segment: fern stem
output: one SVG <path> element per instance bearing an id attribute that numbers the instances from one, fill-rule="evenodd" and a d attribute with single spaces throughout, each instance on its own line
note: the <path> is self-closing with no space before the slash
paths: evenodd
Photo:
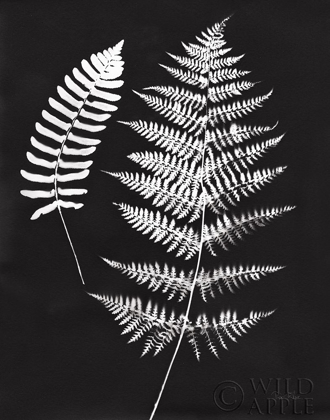
<path id="1" fill-rule="evenodd" d="M 58 206 L 58 210 L 67 236 L 69 242 L 75 259 L 78 271 L 83 285 L 85 285 L 85 281 L 84 280 L 79 262 L 72 242 L 63 216 L 61 210 L 60 206 Z"/>
<path id="2" fill-rule="evenodd" d="M 201 240 L 196 267 L 195 273 L 190 292 L 189 299 L 185 314 L 183 323 L 178 341 L 173 355 L 167 371 L 159 394 L 150 417 L 149 420 L 152 420 L 157 409 L 164 390 L 171 370 L 175 360 L 181 344 L 187 325 L 193 297 L 195 287 L 197 280 L 201 260 L 203 244 L 203 229 L 205 217 L 205 207 L 206 202 L 203 184 L 202 182 L 203 200 L 202 227 L 201 232 Z M 203 154 L 203 158 L 202 169 L 204 162 L 204 151 Z"/>
<path id="3" fill-rule="evenodd" d="M 203 178 L 205 162 L 206 141 L 207 123 L 206 121 L 204 136 L 203 148 L 201 166 L 200 180 L 200 184 L 202 192 L 202 197 L 203 205 L 201 221 L 201 234 L 200 243 L 194 278 L 192 283 L 188 302 L 185 314 L 183 319 L 183 323 L 178 341 L 175 350 L 168 368 L 160 391 L 149 420 L 152 420 L 158 407 L 161 398 L 164 390 L 173 365 L 180 347 L 187 325 L 189 321 L 189 315 L 193 298 L 194 291 L 197 281 L 201 260 L 203 248 L 204 226 L 205 222 L 206 204 L 206 192 L 204 186 L 204 180 Z M 205 115 L 208 116 L 208 103 L 209 91 L 210 79 L 209 75 L 210 69 L 210 55 L 209 53 L 208 70 L 208 80 L 206 90 L 207 94 Z"/>

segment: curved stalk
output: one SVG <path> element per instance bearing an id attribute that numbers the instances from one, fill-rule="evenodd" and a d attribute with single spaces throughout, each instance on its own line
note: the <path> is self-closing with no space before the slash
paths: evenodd
<path id="1" fill-rule="evenodd" d="M 85 282 L 82 273 L 81 269 L 76 253 L 72 242 L 66 225 L 64 218 L 62 214 L 60 206 L 58 206 L 58 210 L 63 224 L 64 228 L 65 231 L 73 253 L 77 267 L 81 280 L 83 285 L 85 285 Z"/>

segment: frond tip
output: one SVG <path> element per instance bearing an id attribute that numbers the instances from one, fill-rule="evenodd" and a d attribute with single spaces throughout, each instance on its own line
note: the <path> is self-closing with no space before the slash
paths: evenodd
<path id="1" fill-rule="evenodd" d="M 31 218 L 33 220 L 58 208 L 71 208 L 78 209 L 82 207 L 83 203 L 67 201 L 66 197 L 86 194 L 88 190 L 77 188 L 61 188 L 62 183 L 72 182 L 84 179 L 89 175 L 89 168 L 93 162 L 84 158 L 94 153 L 101 140 L 94 138 L 94 133 L 98 133 L 107 127 L 103 124 L 99 124 L 110 118 L 112 112 L 116 111 L 118 107 L 112 104 L 120 99 L 120 95 L 110 92 L 123 85 L 123 80 L 116 80 L 122 73 L 124 64 L 120 55 L 124 41 L 122 41 L 113 47 L 96 54 L 92 54 L 89 61 L 82 60 L 80 69 L 74 68 L 71 76 L 66 75 L 64 79 L 65 87 L 57 86 L 58 99 L 49 98 L 50 112 L 42 110 L 43 124 L 37 122 L 35 127 L 42 141 L 38 141 L 35 137 L 31 136 L 31 143 L 35 150 L 36 156 L 28 151 L 27 155 L 28 161 L 32 164 L 52 171 L 52 175 L 45 175 L 41 173 L 32 173 L 22 170 L 21 174 L 26 180 L 40 184 L 54 184 L 53 189 L 21 190 L 22 195 L 31 198 L 51 198 L 53 201 L 35 211 Z"/>
<path id="2" fill-rule="evenodd" d="M 167 316 L 165 306 L 161 309 L 150 301 L 143 307 L 141 299 L 137 298 L 132 298 L 114 297 L 89 293 L 89 295 L 101 302 L 115 317 L 119 324 L 124 326 L 122 334 L 132 333 L 128 343 L 134 342 L 141 338 L 144 334 L 148 334 L 145 343 L 142 355 L 143 356 L 152 350 L 155 356 L 162 351 L 174 338 L 180 334 L 184 324 L 184 315 L 176 316 L 173 310 L 169 317 Z M 229 311 L 221 312 L 218 319 L 214 318 L 211 320 L 204 314 L 198 316 L 195 322 L 188 320 L 184 332 L 193 349 L 195 356 L 199 361 L 201 353 L 199 341 L 200 337 L 204 338 L 208 348 L 214 356 L 219 357 L 216 345 L 227 349 L 226 340 L 237 341 L 236 337 L 242 335 L 242 333 L 247 333 L 247 329 L 256 324 L 263 318 L 270 316 L 275 311 L 263 312 L 251 312 L 249 316 L 240 320 L 237 317 L 237 313 Z"/>

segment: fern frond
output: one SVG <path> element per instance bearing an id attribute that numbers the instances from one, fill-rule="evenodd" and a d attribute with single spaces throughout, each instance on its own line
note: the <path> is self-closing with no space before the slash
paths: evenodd
<path id="1" fill-rule="evenodd" d="M 209 88 L 208 95 L 208 99 L 213 103 L 222 102 L 220 101 L 226 100 L 234 96 L 241 95 L 243 91 L 248 90 L 255 86 L 256 83 L 254 83 L 247 81 L 239 81 L 235 82 L 229 83 L 222 85 Z"/>
<path id="2" fill-rule="evenodd" d="M 232 292 L 241 285 L 281 269 L 281 266 L 221 266 L 213 271 L 200 267 L 204 248 L 214 256 L 217 245 L 226 250 L 230 244 L 235 244 L 247 234 L 294 208 L 293 206 L 275 207 L 238 214 L 231 214 L 230 207 L 236 206 L 242 197 L 254 193 L 284 171 L 286 167 L 250 171 L 250 167 L 268 151 L 279 143 L 283 135 L 260 141 L 243 147 L 237 146 L 255 136 L 261 136 L 278 126 L 247 125 L 236 121 L 262 106 L 272 93 L 237 100 L 244 92 L 253 88 L 257 84 L 244 78 L 251 72 L 234 67 L 244 56 L 227 55 L 231 50 L 223 39 L 227 18 L 196 37 L 198 43 L 182 44 L 188 56 L 168 54 L 178 63 L 179 69 L 160 64 L 165 70 L 185 87 L 153 86 L 145 89 L 153 90 L 155 95 L 136 93 L 142 99 L 164 119 L 172 122 L 172 126 L 154 122 L 132 121 L 124 123 L 158 146 L 165 149 L 167 154 L 149 151 L 130 154 L 129 158 L 146 170 L 151 171 L 151 175 L 122 172 L 111 174 L 144 197 L 153 199 L 152 206 L 164 206 L 165 212 L 171 210 L 173 219 L 169 219 L 164 213 L 123 204 L 118 205 L 124 218 L 137 230 L 149 235 L 152 241 L 170 245 L 167 251 L 177 250 L 176 256 L 197 257 L 195 269 L 188 272 L 164 265 L 154 264 L 126 264 L 105 260 L 112 267 L 118 269 L 140 284 L 146 284 L 151 291 L 159 290 L 168 295 L 168 299 L 175 297 L 180 301 L 187 297 L 188 302 L 185 313 L 176 318 L 173 312 L 168 320 L 164 308 L 160 313 L 157 306 L 153 313 L 155 317 L 146 329 L 148 334 L 142 355 L 152 350 L 156 354 L 163 350 L 165 346 L 178 336 L 177 344 L 150 419 L 154 416 L 178 350 L 185 334 L 197 358 L 201 356 L 200 337 L 204 338 L 206 345 L 212 354 L 219 358 L 218 347 L 227 348 L 227 341 L 234 340 L 262 318 L 269 316 L 274 311 L 251 313 L 249 317 L 238 321 L 236 312 L 221 312 L 219 319 L 210 319 L 204 314 L 199 314 L 194 323 L 189 319 L 195 287 L 199 288 L 203 300 L 227 289 Z M 145 331 L 139 327 L 136 334 L 140 337 Z M 216 221 L 211 213 L 208 220 L 209 209 L 217 214 Z M 182 219 L 186 216 L 191 218 L 184 225 Z M 125 311 L 133 308 L 128 300 Z M 181 226 L 175 222 L 181 218 Z M 143 317 L 139 306 L 139 317 Z"/>
<path id="3" fill-rule="evenodd" d="M 261 107 L 264 101 L 268 99 L 272 93 L 272 90 L 268 94 L 251 99 L 245 100 L 241 102 L 238 101 L 235 103 L 227 105 L 222 105 L 222 107 L 218 107 L 210 108 L 208 112 L 210 125 L 213 127 L 218 124 L 220 120 L 224 122 L 233 120 L 254 111 L 257 107 Z"/>
<path id="4" fill-rule="evenodd" d="M 138 264 L 133 263 L 129 265 L 127 265 L 114 261 L 103 258 L 104 261 L 112 267 L 119 270 L 130 278 L 135 279 L 136 283 L 140 285 L 146 283 L 151 290 L 154 291 L 161 289 L 162 292 L 168 294 L 167 298 L 170 300 L 178 294 L 179 295 L 178 300 L 181 301 L 187 296 L 190 290 L 193 278 L 193 269 L 186 274 L 182 269 L 179 273 L 174 266 L 170 267 L 166 264 L 162 267 L 156 262 L 154 265 L 145 263 L 143 264 L 138 263 Z"/>
<path id="5" fill-rule="evenodd" d="M 161 68 L 162 67 L 170 73 L 173 77 L 178 79 L 182 82 L 186 83 L 190 85 L 196 86 L 202 89 L 206 88 L 208 84 L 208 79 L 205 77 L 194 72 L 189 70 L 185 71 L 184 70 L 171 67 L 160 64 Z"/>
<path id="6" fill-rule="evenodd" d="M 197 160 L 200 159 L 203 147 L 203 144 L 201 140 L 191 135 L 188 135 L 187 132 L 182 132 L 155 122 L 135 121 L 128 122 L 118 121 L 121 123 L 127 125 L 138 133 L 147 138 L 151 142 L 155 142 L 157 146 L 158 146 L 173 154 L 177 154 L 181 159 L 188 159 L 194 156 Z"/>
<path id="7" fill-rule="evenodd" d="M 224 126 L 221 130 L 218 127 L 213 130 L 206 130 L 205 137 L 208 150 L 213 145 L 217 150 L 221 151 L 225 148 L 241 143 L 249 139 L 254 136 L 259 136 L 272 130 L 276 127 L 277 123 L 274 127 L 264 126 L 240 126 L 235 123 L 232 123 L 228 131 Z"/>
<path id="8" fill-rule="evenodd" d="M 218 59 L 214 58 L 211 60 L 210 61 L 210 69 L 212 70 L 216 70 L 221 69 L 225 67 L 229 67 L 232 66 L 237 63 L 243 58 L 245 54 L 243 54 L 239 56 L 231 56 L 223 58 Z"/>
<path id="9" fill-rule="evenodd" d="M 209 69 L 209 65 L 207 61 L 203 61 L 198 59 L 194 59 L 189 57 L 183 57 L 167 53 L 168 55 L 176 61 L 182 66 L 186 67 L 190 70 L 198 73 L 203 74 L 207 73 Z"/>
<path id="10" fill-rule="evenodd" d="M 179 158 L 170 155 L 156 152 L 138 152 L 128 155 L 129 159 L 138 164 L 143 168 L 154 172 L 154 176 L 160 176 L 164 179 L 165 178 L 170 181 L 176 180 L 177 184 L 186 184 L 190 187 L 196 189 L 199 185 L 201 173 L 201 168 L 198 166 L 196 161 L 189 162 L 188 160 Z"/>
<path id="11" fill-rule="evenodd" d="M 191 333 L 195 333 L 195 337 L 199 335 L 203 336 L 210 351 L 219 359 L 215 342 L 219 343 L 221 347 L 227 349 L 226 339 L 229 339 L 235 342 L 237 341 L 236 336 L 240 336 L 244 333 L 247 333 L 246 328 L 250 328 L 252 326 L 257 324 L 261 319 L 271 315 L 276 311 L 260 312 L 251 312 L 249 317 L 238 321 L 236 312 L 232 312 L 228 310 L 227 312 L 221 312 L 218 322 L 214 317 L 211 322 L 205 314 L 198 316 L 195 325 L 190 325 L 189 328 Z M 194 350 L 195 345 L 193 347 Z"/>
<path id="12" fill-rule="evenodd" d="M 258 212 L 256 209 L 251 213 L 242 214 L 240 217 L 233 215 L 229 216 L 224 214 L 222 218 L 217 218 L 216 224 L 206 225 L 204 227 L 203 243 L 207 246 L 210 252 L 214 255 L 216 255 L 213 249 L 213 245 L 216 243 L 220 245 L 224 250 L 228 250 L 228 244 L 236 244 L 238 239 L 242 239 L 244 234 L 251 234 L 258 226 L 263 227 L 273 219 L 295 208 L 294 206 L 285 206 L 280 208 L 262 209 Z"/>
<path id="13" fill-rule="evenodd" d="M 45 184 L 55 184 L 51 190 L 22 190 L 21 194 L 30 198 L 49 198 L 53 199 L 52 203 L 43 206 L 34 212 L 31 219 L 35 220 L 42 215 L 50 212 L 57 208 L 81 208 L 84 204 L 72 202 L 60 197 L 65 197 L 73 195 L 82 195 L 87 193 L 87 189 L 67 188 L 61 188 L 60 185 L 64 182 L 70 182 L 85 179 L 89 174 L 89 168 L 93 162 L 82 159 L 94 153 L 100 140 L 96 138 L 89 138 L 90 133 L 97 133 L 105 129 L 105 125 L 98 123 L 106 121 L 117 108 L 113 103 L 119 100 L 121 96 L 108 91 L 122 86 L 123 80 L 116 80 L 122 73 L 124 63 L 121 59 L 120 53 L 123 45 L 123 40 L 113 47 L 96 54 L 92 54 L 89 61 L 85 60 L 81 61 L 81 69 L 74 68 L 71 77 L 67 75 L 64 79 L 65 88 L 58 86 L 57 90 L 59 97 L 59 101 L 49 97 L 49 104 L 52 109 L 51 113 L 45 110 L 42 111 L 43 123 L 36 123 L 36 130 L 43 140 L 39 141 L 31 136 L 31 143 L 37 154 L 47 155 L 43 158 L 28 152 L 27 157 L 31 164 L 53 170 L 52 175 L 45 175 L 37 173 L 32 173 L 22 170 L 21 175 L 30 182 Z M 70 156 L 78 157 L 80 161 L 70 161 Z M 55 156 L 56 160 L 49 160 L 49 156 Z M 53 142 L 48 144 L 49 139 Z M 55 143 L 58 147 L 54 148 Z"/>
<path id="14" fill-rule="evenodd" d="M 156 242 L 162 241 L 162 244 L 170 244 L 167 251 L 168 253 L 178 248 L 176 256 L 185 255 L 185 259 L 189 259 L 198 252 L 200 239 L 198 233 L 195 233 L 193 229 L 186 226 L 178 228 L 174 219 L 168 220 L 166 216 L 162 216 L 159 210 L 155 213 L 151 211 L 137 207 L 135 207 L 122 203 L 117 205 L 122 212 L 123 217 L 137 230 L 145 234 L 151 233 L 150 239 Z"/>
<path id="15" fill-rule="evenodd" d="M 115 316 L 115 320 L 120 321 L 119 324 L 125 326 L 121 334 L 131 333 L 132 335 L 128 343 L 134 342 L 141 338 L 143 335 L 148 333 L 142 354 L 142 356 L 153 350 L 155 355 L 161 352 L 180 332 L 183 326 L 183 315 L 176 317 L 174 311 L 167 318 L 165 308 L 159 309 L 157 304 L 153 304 L 149 301 L 144 310 L 140 298 L 125 299 L 121 296 L 113 298 L 111 296 L 88 293 L 100 302 Z M 248 331 L 245 329 L 257 324 L 263 318 L 270 316 L 275 311 L 263 312 L 251 312 L 250 316 L 241 320 L 237 319 L 236 311 L 232 313 L 228 310 L 227 312 L 221 312 L 218 322 L 213 318 L 211 323 L 205 314 L 198 316 L 195 323 L 188 321 L 185 331 L 189 342 L 193 348 L 194 353 L 199 361 L 200 353 L 198 340 L 201 335 L 204 338 L 209 349 L 218 358 L 218 353 L 215 343 L 218 341 L 221 347 L 226 348 L 225 338 L 236 341 L 236 336 L 240 336 Z"/>
<path id="16" fill-rule="evenodd" d="M 152 108 L 168 119 L 168 120 L 185 128 L 189 128 L 188 133 L 196 129 L 200 132 L 205 126 L 206 121 L 204 116 L 199 116 L 197 111 L 194 111 L 192 106 L 181 105 L 181 102 L 173 102 L 165 98 L 164 100 L 160 98 L 154 96 L 142 94 L 134 92 L 139 96 Z"/>
<path id="17" fill-rule="evenodd" d="M 210 49 L 206 47 L 202 47 L 199 45 L 190 43 L 187 45 L 182 42 L 182 44 L 188 55 L 194 58 L 198 58 L 205 61 L 212 60 L 223 56 L 232 50 L 232 48 L 220 48 L 216 50 L 210 50 Z M 224 46 L 226 42 L 223 42 L 222 46 Z"/>
<path id="18" fill-rule="evenodd" d="M 204 61 L 198 60 L 188 57 L 182 57 L 173 54 L 167 53 L 174 60 L 182 66 L 187 67 L 188 69 L 201 74 L 207 73 L 208 69 L 208 63 Z"/>
<path id="19" fill-rule="evenodd" d="M 282 266 L 266 266 L 256 265 L 224 266 L 211 270 L 201 267 L 202 255 L 205 249 L 215 256 L 218 245 L 225 250 L 258 227 L 264 226 L 277 217 L 293 209 L 293 206 L 274 207 L 246 212 L 236 215 L 231 213 L 231 208 L 272 181 L 285 170 L 285 166 L 253 170 L 249 169 L 272 148 L 276 147 L 284 136 L 279 135 L 242 146 L 242 143 L 258 136 L 263 136 L 276 128 L 277 123 L 272 126 L 258 125 L 247 125 L 239 120 L 263 106 L 272 93 L 240 99 L 258 83 L 245 79 L 251 71 L 235 68 L 244 55 L 229 55 L 231 48 L 227 47 L 224 37 L 225 19 L 196 37 L 197 43 L 183 44 L 187 56 L 168 54 L 177 64 L 178 68 L 160 65 L 182 85 L 176 86 L 151 86 L 147 88 L 152 94 L 135 92 L 147 105 L 158 113 L 160 118 L 168 120 L 168 125 L 157 122 L 135 121 L 122 122 L 167 152 L 148 151 L 131 153 L 128 157 L 149 173 L 114 172 L 110 174 L 146 199 L 151 199 L 155 211 L 122 203 L 118 205 L 123 216 L 134 229 L 149 235 L 151 240 L 168 246 L 167 252 L 175 250 L 177 256 L 183 256 L 187 259 L 197 256 L 196 269 L 188 271 L 179 270 L 166 264 L 124 264 L 109 260 L 104 260 L 112 267 L 118 269 L 140 284 L 146 284 L 151 291 L 162 291 L 170 299 L 176 297 L 180 301 L 187 297 L 188 302 L 185 314 L 177 318 L 173 315 L 169 323 L 150 331 L 142 354 L 152 351 L 159 352 L 178 335 L 178 342 L 172 360 L 176 357 L 182 338 L 186 335 L 198 360 L 201 353 L 198 337 L 203 336 L 210 351 L 218 358 L 217 343 L 226 348 L 226 339 L 235 340 L 245 329 L 273 312 L 254 314 L 241 321 L 237 320 L 236 313 L 221 314 L 219 320 L 209 320 L 205 314 L 198 315 L 194 323 L 188 320 L 195 287 L 199 288 L 203 301 L 227 290 L 233 292 L 243 284 L 279 270 Z M 172 219 L 166 215 L 170 210 Z M 216 215 L 209 214 L 211 209 Z"/>
<path id="20" fill-rule="evenodd" d="M 261 277 L 284 268 L 283 266 L 266 266 L 254 265 L 250 267 L 241 265 L 237 267 L 233 266 L 220 267 L 211 271 L 205 271 L 202 267 L 197 279 L 197 284 L 200 289 L 201 296 L 206 303 L 208 294 L 215 299 L 215 291 L 217 291 L 221 294 L 223 294 L 225 290 L 229 290 L 231 293 L 235 293 L 235 288 L 239 289 L 240 285 L 245 285 L 247 282 L 260 280 Z"/>
<path id="21" fill-rule="evenodd" d="M 282 135 L 277 137 L 269 139 L 265 141 L 248 146 L 244 150 L 239 147 L 237 147 L 231 151 L 222 151 L 218 156 L 214 156 L 213 150 L 210 148 L 207 149 L 207 156 L 205 160 L 205 171 L 208 173 L 217 173 L 221 174 L 225 171 L 230 171 L 233 169 L 239 172 L 248 168 L 248 165 L 253 165 L 255 162 L 272 148 L 276 147 L 285 135 Z"/>
<path id="22" fill-rule="evenodd" d="M 279 167 L 274 169 L 263 169 L 262 171 L 258 170 L 252 173 L 248 171 L 236 174 L 230 169 L 228 174 L 220 170 L 219 175 L 215 172 L 205 172 L 205 183 L 209 191 L 206 196 L 206 205 L 217 214 L 222 209 L 227 210 L 229 205 L 236 206 L 243 195 L 247 197 L 252 193 L 254 193 L 266 184 L 271 182 L 279 175 L 283 173 L 286 167 Z"/>
<path id="23" fill-rule="evenodd" d="M 119 325 L 126 325 L 122 334 L 133 333 L 128 343 L 134 342 L 141 338 L 145 333 L 150 332 L 149 336 L 147 337 L 142 356 L 149 352 L 152 348 L 154 351 L 154 355 L 157 355 L 168 343 L 172 341 L 175 335 L 179 334 L 182 321 L 175 319 L 175 315 L 173 311 L 171 315 L 167 320 L 165 308 L 159 310 L 157 304 L 153 305 L 150 300 L 143 311 L 142 306 L 142 301 L 138 298 L 134 299 L 127 298 L 125 299 L 121 296 L 113 298 L 110 296 L 94 294 L 88 294 L 95 298 L 103 304 L 112 314 L 116 315 L 115 320 L 120 321 Z"/>
<path id="24" fill-rule="evenodd" d="M 153 264 L 139 263 L 123 264 L 115 261 L 102 258 L 111 267 L 119 270 L 130 278 L 135 280 L 138 285 L 146 284 L 150 290 L 154 291 L 161 290 L 162 293 L 167 294 L 167 299 L 170 300 L 174 297 L 178 296 L 178 301 L 181 301 L 188 296 L 192 286 L 194 270 L 191 270 L 187 273 L 183 270 L 178 271 L 174 266 L 170 267 L 165 263 L 162 268 L 157 262 Z M 202 267 L 197 277 L 196 284 L 205 303 L 209 295 L 215 299 L 215 291 L 223 294 L 225 290 L 229 290 L 231 293 L 235 293 L 235 288 L 239 289 L 241 285 L 245 285 L 247 282 L 259 280 L 262 276 L 273 273 L 285 267 L 279 266 L 264 266 L 256 265 L 244 267 L 241 265 L 238 267 L 232 266 L 220 267 L 211 271 L 207 271 Z"/>
<path id="25" fill-rule="evenodd" d="M 206 96 L 199 93 L 193 93 L 186 89 L 182 88 L 167 86 L 152 86 L 143 89 L 146 90 L 153 90 L 160 94 L 161 94 L 167 97 L 171 100 L 180 102 L 185 105 L 189 104 L 195 109 L 200 110 L 204 108 L 206 104 Z"/>
<path id="26" fill-rule="evenodd" d="M 211 28 L 207 28 L 208 34 L 202 32 L 202 37 L 196 36 L 197 41 L 201 44 L 197 44 L 189 43 L 188 45 L 182 44 L 189 56 L 207 61 L 225 54 L 231 50 L 231 48 L 223 49 L 221 48 L 227 43 L 223 38 L 223 32 L 226 25 L 226 21 L 230 18 L 225 18 L 221 23 L 217 23 Z"/>
<path id="27" fill-rule="evenodd" d="M 201 196 L 196 193 L 196 189 L 190 188 L 188 184 L 171 183 L 170 180 L 145 175 L 144 173 L 139 174 L 127 173 L 107 173 L 117 178 L 131 189 L 138 192 L 146 199 L 153 197 L 152 204 L 157 207 L 166 206 L 165 211 L 172 210 L 172 215 L 177 215 L 178 219 L 191 215 L 189 222 L 196 220 L 199 216 L 202 210 L 202 203 Z"/>
<path id="28" fill-rule="evenodd" d="M 217 83 L 242 77 L 250 73 L 250 71 L 233 69 L 229 68 L 223 68 L 225 69 L 221 69 L 209 72 L 209 81 L 214 84 L 218 84 Z"/>

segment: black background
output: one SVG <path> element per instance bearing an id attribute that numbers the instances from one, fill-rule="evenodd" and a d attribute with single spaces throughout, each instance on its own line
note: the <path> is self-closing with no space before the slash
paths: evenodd
<path id="1" fill-rule="evenodd" d="M 247 413 L 253 399 L 249 378 L 292 378 L 293 385 L 298 378 L 309 378 L 313 383 L 314 419 L 329 418 L 330 347 L 329 342 L 329 217 L 330 101 L 329 97 L 330 55 L 330 1 L 276 1 L 140 0 L 94 1 L 26 1 L 0 2 L 0 69 L 1 189 L 0 418 L 4 420 L 67 420 L 148 419 L 174 349 L 173 343 L 158 356 L 139 358 L 144 343 L 126 344 L 128 337 L 120 335 L 121 329 L 104 307 L 84 292 L 122 294 L 163 303 L 164 295 L 153 293 L 109 267 L 100 259 L 100 255 L 123 263 L 165 261 L 181 268 L 194 266 L 165 253 L 165 247 L 153 243 L 127 225 L 111 202 L 143 203 L 138 196 L 98 169 L 112 171 L 139 170 L 125 156 L 150 147 L 144 139 L 115 120 L 153 119 L 157 117 L 132 91 L 148 86 L 174 84 L 172 78 L 157 63 L 174 65 L 167 53 L 185 55 L 180 42 L 195 42 L 194 36 L 234 12 L 226 28 L 226 40 L 235 55 L 246 54 L 238 68 L 252 70 L 250 80 L 262 81 L 252 94 L 264 94 L 274 87 L 274 93 L 263 109 L 255 112 L 249 121 L 269 126 L 280 120 L 275 135 L 287 132 L 280 145 L 260 161 L 260 167 L 289 165 L 284 174 L 260 192 L 242 201 L 241 209 L 289 204 L 298 206 L 294 211 L 248 237 L 229 253 L 221 252 L 217 259 L 205 259 L 205 265 L 215 267 L 221 263 L 254 263 L 287 265 L 286 269 L 244 287 L 233 295 L 218 296 L 207 305 L 196 295 L 192 313 L 218 314 L 222 309 L 237 309 L 239 317 L 247 316 L 251 310 L 277 309 L 276 313 L 220 353 L 220 362 L 203 346 L 201 362 L 197 362 L 187 342 L 182 343 L 155 419 L 187 419 L 250 418 Z M 21 196 L 18 190 L 32 187 L 19 174 L 20 169 L 30 170 L 25 154 L 31 147 L 29 141 L 49 97 L 56 95 L 56 85 L 63 85 L 64 76 L 91 54 L 114 45 L 125 38 L 123 53 L 125 63 L 119 108 L 101 134 L 102 143 L 93 157 L 94 162 L 89 178 L 81 182 L 88 190 L 83 209 L 63 211 L 87 283 L 83 289 L 58 213 L 54 212 L 33 222 L 28 219 L 41 203 Z M 245 389 L 245 405 L 233 413 L 222 412 L 213 402 L 213 390 L 223 380 L 235 380 Z M 184 304 L 170 301 L 167 305 L 178 313 L 184 310 Z M 296 417 L 289 409 L 286 418 Z"/>

